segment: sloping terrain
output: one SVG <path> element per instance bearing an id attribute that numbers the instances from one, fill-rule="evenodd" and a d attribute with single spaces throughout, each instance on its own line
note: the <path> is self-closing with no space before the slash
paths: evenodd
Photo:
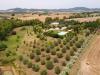
<path id="1" fill-rule="evenodd" d="M 67 19 L 69 22 L 69 20 L 73 20 L 81 22 L 88 22 L 97 21 L 95 20 L 100 19 L 100 16 L 96 16 L 98 17 L 93 17 L 81 18 L 77 18 L 71 19 Z"/>
<path id="2" fill-rule="evenodd" d="M 81 59 L 80 66 L 78 73 L 78 75 L 100 75 L 100 35 L 96 37 L 96 38 L 87 51 L 82 57 Z"/>

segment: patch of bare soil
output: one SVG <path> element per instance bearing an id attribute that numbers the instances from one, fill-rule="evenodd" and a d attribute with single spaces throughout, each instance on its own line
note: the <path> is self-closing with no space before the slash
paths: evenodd
<path id="1" fill-rule="evenodd" d="M 2 67 L 1 65 L 0 69 L 4 72 L 2 73 L 7 72 L 11 73 L 11 75 L 18 75 L 15 70 L 14 67 L 10 66 L 7 66 L 3 67 L 5 66 Z"/>
<path id="2" fill-rule="evenodd" d="M 77 72 L 77 75 L 100 75 L 100 35 L 98 36 L 97 36 L 88 49 L 87 52 L 84 53 L 80 59 L 80 60 L 77 61 L 77 64 L 76 62 L 73 68 L 73 72 L 74 71 L 73 73 L 74 73 Z M 72 75 L 73 75 L 73 74 L 69 74 Z M 75 68 L 76 66 L 76 70 Z M 74 75 L 76 75 L 75 73 Z M 80 65 L 79 66 L 79 64 L 80 64 Z M 78 69 L 78 72 L 77 71 Z"/>
<path id="3" fill-rule="evenodd" d="M 33 14 L 35 15 L 30 14 L 18 15 L 14 18 L 17 18 L 23 20 L 30 20 L 35 19 L 39 19 L 39 20 L 44 22 L 45 20 L 45 18 L 50 17 L 54 19 L 54 18 L 59 17 L 61 20 L 65 15 L 66 18 L 70 18 L 68 17 L 74 15 L 71 13 L 58 13 L 60 14 L 52 13 L 54 14 L 43 15 Z"/>
<path id="4" fill-rule="evenodd" d="M 100 19 L 100 16 L 96 17 L 90 17 L 84 18 L 80 18 L 68 19 L 66 20 L 73 20 L 81 22 L 88 22 L 97 21 L 95 20 Z"/>

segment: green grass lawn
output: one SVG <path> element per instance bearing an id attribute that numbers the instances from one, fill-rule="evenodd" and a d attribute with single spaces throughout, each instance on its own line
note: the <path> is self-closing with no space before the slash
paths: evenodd
<path id="1" fill-rule="evenodd" d="M 23 38 L 26 31 L 27 30 L 21 30 L 19 31 L 18 31 L 16 35 L 12 35 L 7 37 L 7 41 L 3 41 L 7 46 L 8 47 L 7 50 L 15 50 L 18 45 L 20 45 L 21 41 Z"/>
<path id="2" fill-rule="evenodd" d="M 20 30 L 18 31 L 17 31 L 16 35 L 11 35 L 7 37 L 7 40 L 3 41 L 2 42 L 7 45 L 7 47 L 5 51 L 1 52 L 0 53 L 0 59 L 5 60 L 7 59 L 8 60 L 6 61 L 11 60 L 15 59 L 19 56 L 15 54 L 18 54 L 16 50 L 17 46 L 19 45 L 20 47 L 20 43 L 21 43 L 24 36 L 26 32 L 26 30 Z M 8 56 L 7 57 L 7 55 L 8 55 Z"/>

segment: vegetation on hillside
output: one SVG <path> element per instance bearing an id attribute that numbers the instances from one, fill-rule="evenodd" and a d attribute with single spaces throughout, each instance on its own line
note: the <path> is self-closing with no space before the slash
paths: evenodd
<path id="1" fill-rule="evenodd" d="M 39 72 L 40 75 L 48 75 L 48 71 L 50 70 L 56 74 L 60 74 L 64 65 L 65 67 L 67 64 L 75 54 L 82 46 L 89 35 L 94 35 L 94 34 L 99 27 L 100 23 L 100 21 L 99 20 L 92 22 L 87 22 L 81 23 L 77 21 L 72 20 L 70 21 L 66 21 L 65 18 L 61 19 L 57 18 L 59 17 L 53 19 L 49 17 L 47 17 L 44 23 L 36 19 L 35 20 L 25 21 L 17 20 L 13 19 L 7 20 L 9 19 L 1 20 L 0 21 L 0 57 L 0 65 L 11 65 L 18 64 L 19 66 L 21 65 L 17 63 L 20 62 L 24 67 L 25 68 L 31 68 L 33 72 Z M 49 31 L 45 32 L 45 30 L 47 30 L 50 28 L 57 28 L 67 27 L 67 29 L 63 31 L 73 30 L 72 31 L 67 33 L 63 38 L 58 36 L 57 33 L 61 31 L 52 30 L 54 31 Z M 61 23 L 57 26 L 52 26 L 51 23 L 53 22 L 57 22 Z M 21 27 L 19 28 L 22 28 L 18 31 L 14 31 L 14 29 Z M 43 70 L 41 67 L 41 66 L 45 68 Z"/>

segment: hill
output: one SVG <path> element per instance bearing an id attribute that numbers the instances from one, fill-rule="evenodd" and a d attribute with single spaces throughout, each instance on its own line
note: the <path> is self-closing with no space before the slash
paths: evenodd
<path id="1" fill-rule="evenodd" d="M 14 8 L 6 10 L 0 10 L 0 12 L 35 12 L 33 11 L 37 12 L 41 12 L 39 11 L 46 12 L 51 12 L 49 11 L 54 12 L 96 12 L 94 11 L 99 12 L 100 10 L 100 8 L 93 8 L 79 7 L 74 7 L 76 8 L 63 9 L 33 9 L 19 8 Z"/>

